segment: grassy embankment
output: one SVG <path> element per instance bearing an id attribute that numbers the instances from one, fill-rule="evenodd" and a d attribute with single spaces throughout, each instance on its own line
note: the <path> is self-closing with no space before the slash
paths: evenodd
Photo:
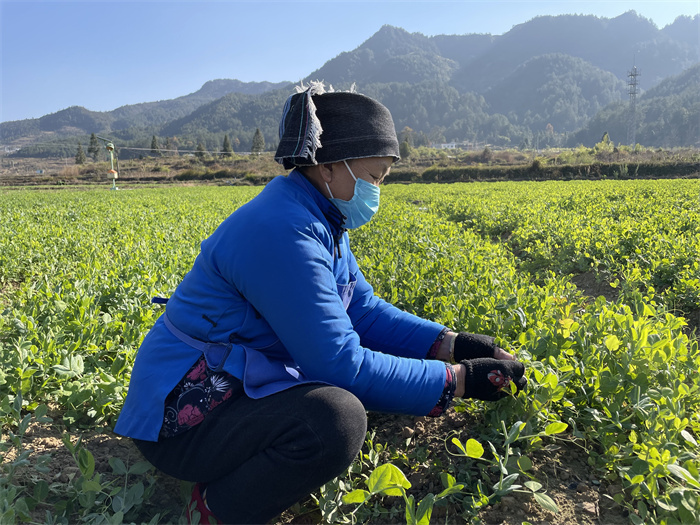
<path id="1" fill-rule="evenodd" d="M 689 178 L 697 177 L 700 170 L 700 151 L 696 149 L 681 149 L 665 150 L 639 147 L 633 148 L 602 142 L 591 148 L 564 149 L 536 151 L 502 150 L 497 151 L 486 148 L 480 151 L 440 150 L 429 148 L 412 149 L 392 170 L 386 182 L 452 182 L 463 181 L 605 179 Z M 270 151 L 259 155 L 233 155 L 229 157 L 152 156 L 120 162 L 118 185 L 125 186 L 191 182 L 196 183 L 243 185 L 263 184 L 284 171 L 274 160 Z M 77 166 L 72 159 L 24 159 L 2 158 L 0 162 L 0 186 L 33 186 L 98 185 L 110 184 L 108 162 L 91 162 Z"/>

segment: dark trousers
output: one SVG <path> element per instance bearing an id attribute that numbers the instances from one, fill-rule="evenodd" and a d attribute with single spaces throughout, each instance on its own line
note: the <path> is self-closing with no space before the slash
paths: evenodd
<path id="1" fill-rule="evenodd" d="M 366 412 L 360 401 L 348 391 L 333 386 L 303 385 L 257 400 L 246 397 L 241 383 L 237 381 L 233 396 L 210 412 L 199 425 L 179 435 L 156 442 L 133 440 L 146 459 L 163 472 L 178 479 L 207 483 L 206 497 L 209 508 L 223 523 L 264 524 L 328 481 L 341 474 L 353 461 L 364 442 L 367 424 Z"/>

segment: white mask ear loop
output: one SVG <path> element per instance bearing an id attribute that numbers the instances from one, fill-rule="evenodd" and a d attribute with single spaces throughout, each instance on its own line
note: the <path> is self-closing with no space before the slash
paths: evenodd
<path id="1" fill-rule="evenodd" d="M 346 160 L 343 160 L 344 163 L 346 167 L 355 181 L 357 181 L 357 179 L 352 171 L 349 166 Z"/>
<path id="2" fill-rule="evenodd" d="M 325 182 L 327 189 L 329 193 L 331 199 L 333 199 L 334 198 L 332 193 L 329 187 L 327 182 Z"/>

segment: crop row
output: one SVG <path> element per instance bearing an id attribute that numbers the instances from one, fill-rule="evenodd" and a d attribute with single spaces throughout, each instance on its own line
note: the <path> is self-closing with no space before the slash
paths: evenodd
<path id="1" fill-rule="evenodd" d="M 487 238 L 500 241 L 518 258 L 519 269 L 544 278 L 550 272 L 560 275 L 591 273 L 599 282 L 610 284 L 622 292 L 640 291 L 663 302 L 679 315 L 697 313 L 700 308 L 700 180 L 647 181 L 590 181 L 548 182 L 533 184 L 497 183 L 490 185 L 453 185 L 428 187 L 418 195 L 405 187 L 398 193 L 408 200 L 420 199 L 423 207 Z"/>
<path id="2" fill-rule="evenodd" d="M 504 344 L 530 365 L 530 393 L 520 395 L 514 404 L 483 408 L 490 429 L 498 429 L 501 422 L 525 422 L 521 433 L 538 436 L 552 422 L 567 422 L 572 436 L 585 440 L 592 470 L 600 472 L 609 483 L 622 483 L 626 492 L 615 497 L 631 509 L 630 519 L 648 522 L 698 521 L 700 466 L 696 452 L 700 425 L 700 384 L 696 371 L 700 361 L 697 339 L 685 335 L 686 319 L 671 314 L 678 304 L 667 305 L 680 283 L 693 291 L 689 305 L 697 309 L 698 228 L 697 183 L 689 184 L 685 193 L 661 188 L 650 192 L 646 201 L 631 206 L 630 187 L 614 184 L 599 186 L 591 182 L 581 185 L 462 185 L 395 188 L 391 207 L 386 206 L 373 230 L 359 231 L 353 240 L 378 291 L 405 307 L 459 329 L 473 330 L 499 336 Z M 572 282 L 573 274 L 590 270 L 603 280 L 613 271 L 625 275 L 643 271 L 637 260 L 655 261 L 644 270 L 648 280 L 657 268 L 674 263 L 687 271 L 673 280 L 662 295 L 655 295 L 653 286 L 619 286 L 624 292 L 615 300 L 587 297 Z M 627 245 L 621 231 L 633 236 L 634 222 L 628 221 L 633 208 L 641 228 L 655 240 Z M 590 264 L 589 250 L 608 265 Z M 677 209 L 675 222 L 665 216 L 669 207 Z M 626 211 L 609 204 L 617 196 Z M 663 244 L 674 244 L 677 250 L 657 250 Z M 576 206 L 590 209 L 584 217 L 579 217 Z M 656 221 L 660 229 L 649 234 Z"/>
<path id="3" fill-rule="evenodd" d="M 442 473 L 426 466 L 431 476 L 454 475 L 449 494 L 452 512 L 466 519 L 518 486 L 518 477 L 527 481 L 527 457 L 557 435 L 586 449 L 591 467 L 605 483 L 622 486 L 617 502 L 628 507 L 632 520 L 665 523 L 700 520 L 700 463 L 696 454 L 700 425 L 699 347 L 681 315 L 698 309 L 698 183 L 694 181 L 628 182 L 386 186 L 379 213 L 370 225 L 351 233 L 356 258 L 378 294 L 403 308 L 457 329 L 496 335 L 502 345 L 526 362 L 530 384 L 526 394 L 494 404 L 470 403 L 457 408 L 479 416 L 483 426 L 469 431 L 484 444 L 491 442 L 493 459 L 505 454 L 519 459 L 504 479 L 505 462 L 496 461 L 484 472 L 462 457 Z M 201 241 L 234 209 L 251 198 L 259 188 L 176 188 L 111 192 L 6 193 L 0 202 L 0 414 L 4 429 L 16 430 L 17 413 L 30 413 L 43 404 L 55 405 L 69 431 L 113 425 L 123 401 L 135 352 L 159 313 L 149 298 L 171 293 L 193 262 Z M 327 486 L 316 497 L 327 521 L 375 521 L 394 504 L 383 499 L 372 508 L 362 505 L 352 513 L 342 499 L 371 477 L 361 457 L 330 498 Z M 585 271 L 623 291 L 617 298 L 588 298 L 574 283 L 574 275 Z M 501 474 L 500 486 L 485 492 L 486 475 Z M 89 504 L 81 512 L 67 517 L 87 519 Z M 467 435 L 456 434 L 457 441 L 467 443 Z"/>

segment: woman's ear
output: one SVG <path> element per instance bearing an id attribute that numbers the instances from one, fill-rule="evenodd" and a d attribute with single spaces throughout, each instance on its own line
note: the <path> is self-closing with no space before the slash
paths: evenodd
<path id="1" fill-rule="evenodd" d="M 332 162 L 327 164 L 318 164 L 319 173 L 324 181 L 328 183 L 332 181 L 333 173 L 333 166 Z"/>

